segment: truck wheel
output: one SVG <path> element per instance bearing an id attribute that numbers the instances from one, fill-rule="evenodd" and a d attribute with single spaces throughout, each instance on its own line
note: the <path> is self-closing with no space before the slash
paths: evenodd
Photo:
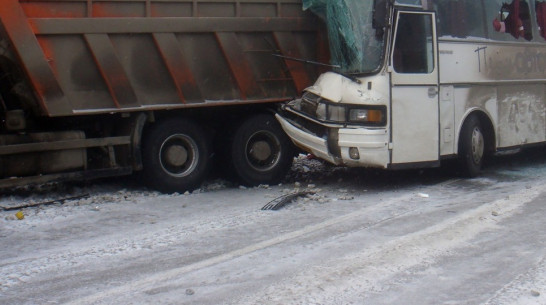
<path id="1" fill-rule="evenodd" d="M 464 123 L 462 127 L 459 142 L 459 160 L 464 177 L 475 177 L 479 175 L 482 167 L 485 151 L 485 137 L 479 120 L 477 116 L 471 115 Z"/>
<path id="2" fill-rule="evenodd" d="M 199 187 L 206 177 L 210 169 L 211 162 L 209 158 L 211 150 L 211 146 L 208 134 L 204 132 L 200 126 L 190 120 L 169 119 L 155 124 L 148 129 L 144 135 L 142 152 L 143 158 L 143 171 L 144 177 L 149 186 L 162 192 L 184 192 Z"/>
<path id="3" fill-rule="evenodd" d="M 294 146 L 279 124 L 273 116 L 268 114 L 260 114 L 251 117 L 242 123 L 235 131 L 230 145 L 228 163 L 228 168 L 238 181 L 246 185 L 255 186 L 261 184 L 275 184 L 280 182 L 291 167 L 295 151 Z"/>

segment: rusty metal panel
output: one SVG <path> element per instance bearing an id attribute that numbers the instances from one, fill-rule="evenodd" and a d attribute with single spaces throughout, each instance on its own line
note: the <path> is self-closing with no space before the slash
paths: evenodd
<path id="1" fill-rule="evenodd" d="M 275 43 L 273 33 L 268 33 L 265 35 L 258 33 L 237 33 L 237 39 L 242 47 L 246 60 L 249 64 L 258 86 L 260 93 L 269 98 L 273 98 L 277 96 L 285 96 L 292 92 L 297 92 L 293 80 L 289 74 L 289 71 L 283 59 L 277 58 L 272 58 L 272 53 L 278 53 L 278 48 Z"/>
<path id="2" fill-rule="evenodd" d="M 195 100 L 195 98 L 187 94 L 192 94 L 192 90 L 185 94 L 189 101 L 203 103 L 210 101 L 234 101 L 239 99 L 239 91 L 235 80 L 224 57 L 216 39 L 214 33 L 188 33 L 177 35 L 177 40 L 196 82 L 196 86 L 204 95 L 202 100 Z"/>
<path id="3" fill-rule="evenodd" d="M 217 3 L 207 1 L 206 3 L 204 1 L 197 6 L 197 17 L 236 17 L 237 9 L 237 5 L 236 1 L 222 2 L 215 2 Z"/>
<path id="4" fill-rule="evenodd" d="M 240 98 L 243 99 L 260 97 L 262 95 L 259 90 L 256 80 L 253 76 L 252 70 L 249 63 L 245 57 L 241 56 L 243 54 L 243 50 L 237 39 L 236 33 L 216 33 L 220 48 L 223 52 L 226 60 L 235 79 L 240 93 Z"/>
<path id="5" fill-rule="evenodd" d="M 95 17 L 146 17 L 146 1 L 91 1 L 92 5 L 92 16 Z"/>
<path id="6" fill-rule="evenodd" d="M 240 17 L 276 17 L 278 14 L 277 7 L 276 3 L 240 3 Z"/>
<path id="7" fill-rule="evenodd" d="M 50 116 L 64 116 L 85 113 L 97 113 L 214 105 L 232 103 L 276 102 L 290 99 L 311 83 L 320 72 L 318 68 L 273 57 L 272 52 L 313 60 L 326 60 L 327 48 L 322 25 L 318 19 L 302 10 L 301 0 L 28 0 L 1 0 L 0 21 L 35 91 L 42 114 Z"/>
<path id="8" fill-rule="evenodd" d="M 317 29 L 316 19 L 284 18 L 262 18 L 252 17 L 244 18 L 222 17 L 200 17 L 198 18 L 110 18 L 105 19 L 97 18 L 34 18 L 27 20 L 34 30 L 36 35 L 50 35 L 83 34 L 87 33 L 116 34 L 159 33 L 169 32 L 174 33 L 204 33 L 227 32 L 247 32 L 300 31 L 313 31 Z"/>
<path id="9" fill-rule="evenodd" d="M 305 58 L 300 52 L 297 46 L 297 39 L 292 33 L 288 32 L 275 32 L 274 36 L 281 53 L 286 56 L 297 58 Z M 301 92 L 309 83 L 314 81 L 308 78 L 309 76 L 303 65 L 299 64 L 295 61 L 287 61 L 286 63 L 290 74 L 294 80 L 297 90 Z"/>
<path id="10" fill-rule="evenodd" d="M 69 111 L 73 109 L 82 109 L 97 110 L 111 108 L 115 107 L 115 102 L 103 77 L 84 35 L 62 35 L 40 36 L 38 40 L 43 49 L 49 49 L 55 56 L 55 60 L 51 62 L 52 69 L 54 69 L 56 78 L 59 84 L 62 84 L 64 93 L 71 104 Z"/>
<path id="11" fill-rule="evenodd" d="M 53 54 L 46 48 L 41 47 L 34 35 L 33 30 L 29 24 L 22 8 L 19 4 L 17 0 L 5 0 L 0 7 L 0 18 L 6 34 L 16 48 L 16 52 L 22 63 L 23 69 L 26 71 L 31 83 L 39 98 L 40 108 L 42 112 L 50 115 L 66 114 L 71 112 L 71 108 L 60 85 L 56 80 L 56 77 L 49 63 Z"/>
<path id="12" fill-rule="evenodd" d="M 193 2 L 182 2 L 178 1 L 176 2 L 157 2 L 151 3 L 151 9 L 150 13 L 151 17 L 193 17 Z"/>
<path id="13" fill-rule="evenodd" d="M 80 1 L 62 2 L 64 1 L 51 2 L 48 4 L 47 9 L 48 10 L 44 9 L 44 5 L 39 1 L 31 1 L 27 2 L 19 2 L 27 18 L 71 18 L 86 17 L 87 13 L 87 3 L 84 1 Z"/>
<path id="14" fill-rule="evenodd" d="M 202 100 L 202 95 L 187 62 L 183 54 L 180 46 L 175 35 L 172 33 L 155 33 L 154 36 L 155 41 L 171 77 L 175 84 L 177 93 L 179 98 L 182 103 L 186 103 L 188 98 L 186 94 L 193 92 L 193 96 L 189 97 L 193 101 L 198 101 Z"/>
<path id="15" fill-rule="evenodd" d="M 138 105 L 136 95 L 131 84 L 124 68 L 121 64 L 114 47 L 107 34 L 85 34 L 84 36 L 86 41 L 89 46 L 97 65 L 110 92 L 116 107 L 118 108 L 127 107 L 135 107 Z"/>

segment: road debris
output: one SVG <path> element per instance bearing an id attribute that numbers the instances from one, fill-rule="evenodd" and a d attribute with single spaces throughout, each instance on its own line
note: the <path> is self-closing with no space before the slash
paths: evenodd
<path id="1" fill-rule="evenodd" d="M 67 197 L 59 199 L 47 201 L 35 203 L 26 204 L 22 205 L 6 207 L 7 206 L 0 206 L 0 208 L 4 211 L 11 211 L 18 210 L 26 208 L 41 206 L 44 206 L 56 204 L 62 204 L 66 201 L 87 198 L 90 196 L 87 192 L 86 194 L 79 195 L 77 196 Z"/>
<path id="2" fill-rule="evenodd" d="M 316 193 L 312 191 L 301 191 L 299 192 L 293 193 L 281 196 L 274 199 L 265 205 L 261 210 L 278 210 L 286 205 L 290 203 L 295 199 L 301 197 L 309 195 L 313 195 Z"/>

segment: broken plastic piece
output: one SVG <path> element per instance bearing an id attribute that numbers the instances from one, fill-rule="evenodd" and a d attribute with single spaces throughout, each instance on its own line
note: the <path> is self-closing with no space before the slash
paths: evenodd
<path id="1" fill-rule="evenodd" d="M 315 192 L 307 191 L 300 191 L 302 192 L 293 193 L 281 196 L 281 197 L 276 198 L 265 205 L 261 210 L 278 210 L 288 204 L 292 202 L 295 198 L 306 196 L 311 194 L 315 194 Z"/>

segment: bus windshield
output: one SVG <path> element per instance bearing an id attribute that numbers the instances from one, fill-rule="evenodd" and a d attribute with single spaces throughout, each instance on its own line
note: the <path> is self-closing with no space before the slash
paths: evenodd
<path id="1" fill-rule="evenodd" d="M 369 73 L 377 71 L 381 66 L 384 54 L 385 39 L 384 28 L 387 1 L 381 0 L 372 1 L 352 0 L 340 0 L 336 1 L 326 0 L 303 0 L 304 9 L 309 9 L 326 21 L 330 46 L 331 58 L 331 64 L 339 66 L 338 71 L 343 73 L 358 74 Z M 380 12 L 380 16 L 376 13 L 373 11 Z"/>

